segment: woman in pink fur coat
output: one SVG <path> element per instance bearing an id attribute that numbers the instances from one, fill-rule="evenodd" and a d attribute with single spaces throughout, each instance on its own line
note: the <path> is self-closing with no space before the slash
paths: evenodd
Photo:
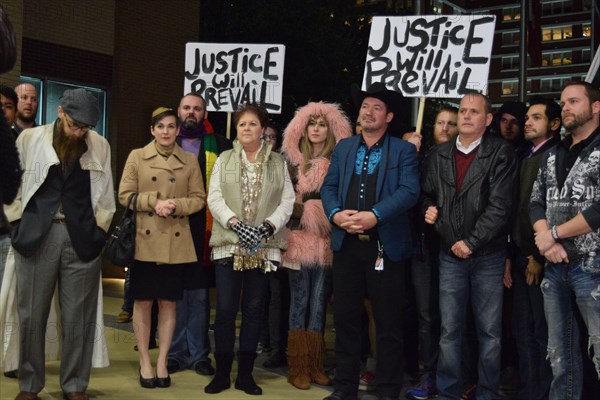
<path id="1" fill-rule="evenodd" d="M 300 389 L 309 389 L 312 382 L 322 385 L 330 385 L 330 378 L 322 372 L 324 349 L 323 334 L 325 322 L 327 300 L 331 289 L 331 273 L 332 253 L 330 249 L 330 224 L 325 215 L 320 197 L 320 190 L 330 162 L 329 158 L 338 140 L 352 136 L 352 130 L 350 122 L 338 104 L 319 102 L 311 102 L 297 110 L 296 114 L 283 133 L 282 151 L 287 159 L 296 195 L 296 200 L 287 235 L 288 248 L 283 258 L 282 266 L 288 268 L 291 294 L 288 345 L 288 381 L 294 386 Z"/>

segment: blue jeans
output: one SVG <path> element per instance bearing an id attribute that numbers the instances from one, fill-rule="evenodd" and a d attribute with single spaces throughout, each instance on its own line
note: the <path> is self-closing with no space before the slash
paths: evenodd
<path id="1" fill-rule="evenodd" d="M 501 351 L 501 327 L 503 292 L 503 275 L 506 256 L 504 250 L 489 255 L 474 257 L 465 260 L 459 259 L 442 252 L 440 254 L 440 303 L 441 327 L 440 350 L 437 373 L 437 384 L 440 394 L 440 399 L 460 399 L 462 393 L 461 370 L 461 353 L 463 330 L 466 322 L 467 306 L 470 297 L 477 334 L 479 352 L 478 371 L 479 380 L 476 396 L 478 400 L 501 399 L 499 394 Z"/>
<path id="2" fill-rule="evenodd" d="M 296 330 L 306 328 L 312 332 L 323 333 L 325 323 L 327 302 L 332 289 L 331 280 L 331 269 L 318 266 L 312 267 L 303 267 L 299 270 L 289 270 L 288 274 L 289 278 L 291 296 L 289 326 L 290 330 Z"/>
<path id="3" fill-rule="evenodd" d="M 183 298 L 176 303 L 176 323 L 172 343 L 169 351 L 168 358 L 177 360 L 182 368 L 194 368 L 195 364 L 200 361 L 209 361 L 208 357 L 211 349 L 208 333 L 210 310 L 209 290 L 205 288 L 198 289 L 185 289 L 183 292 Z"/>
<path id="4" fill-rule="evenodd" d="M 581 270 L 581 261 L 565 264 L 559 264 L 547 263 L 544 278 L 541 285 L 544 298 L 545 313 L 549 328 L 548 347 L 548 357 L 552 366 L 553 376 L 550 392 L 550 399 L 581 399 L 581 391 L 583 379 L 582 355 L 579 349 L 579 332 L 572 307 L 576 306 L 572 302 L 573 296 L 589 332 L 589 340 L 588 349 L 593 347 L 594 356 L 593 360 L 597 371 L 600 376 L 600 273 L 588 273 Z M 600 263 L 600 255 L 595 261 Z"/>

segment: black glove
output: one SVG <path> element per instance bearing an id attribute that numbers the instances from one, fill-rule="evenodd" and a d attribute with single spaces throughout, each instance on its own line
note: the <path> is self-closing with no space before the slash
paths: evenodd
<path id="1" fill-rule="evenodd" d="M 240 221 L 238 223 L 232 226 L 232 230 L 238 235 L 240 246 L 245 249 L 249 250 L 253 250 L 256 246 L 262 239 L 261 235 L 258 228 L 247 225 Z"/>
<path id="2" fill-rule="evenodd" d="M 274 229 L 272 225 L 266 221 L 265 220 L 258 228 L 258 229 L 261 239 L 267 239 L 273 235 L 274 233 Z"/>

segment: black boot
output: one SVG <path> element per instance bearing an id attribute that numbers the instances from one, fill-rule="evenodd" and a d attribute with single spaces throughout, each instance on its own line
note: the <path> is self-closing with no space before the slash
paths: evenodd
<path id="1" fill-rule="evenodd" d="M 214 394 L 222 392 L 222 391 L 230 388 L 231 384 L 230 380 L 230 376 L 234 354 L 233 351 L 229 353 L 215 353 L 214 355 L 216 363 L 216 370 L 215 375 L 209 384 L 204 389 L 205 393 L 210 394 Z"/>
<path id="2" fill-rule="evenodd" d="M 238 352 L 238 375 L 235 384 L 235 389 L 241 390 L 250 395 L 262 395 L 262 390 L 255 382 L 252 376 L 252 373 L 254 365 L 254 361 L 257 356 L 255 352 Z"/>

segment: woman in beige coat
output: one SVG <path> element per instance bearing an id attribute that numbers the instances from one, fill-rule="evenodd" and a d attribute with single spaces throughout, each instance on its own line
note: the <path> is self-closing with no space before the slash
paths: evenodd
<path id="1" fill-rule="evenodd" d="M 176 111 L 162 107 L 155 110 L 152 115 L 151 132 L 155 139 L 143 148 L 133 150 L 128 157 L 119 188 L 119 202 L 126 206 L 131 195 L 138 193 L 137 204 L 135 259 L 131 272 L 131 290 L 134 301 L 133 323 L 140 359 L 139 381 L 142 387 L 149 388 L 171 386 L 167 368 L 167 357 L 175 325 L 176 301 L 183 297 L 183 265 L 197 260 L 189 225 L 188 216 L 202 209 L 205 205 L 204 186 L 196 157 L 175 143 L 179 122 Z M 158 298 L 159 307 L 158 330 L 160 341 L 159 352 L 155 375 L 153 370 L 148 349 L 152 302 Z"/>

